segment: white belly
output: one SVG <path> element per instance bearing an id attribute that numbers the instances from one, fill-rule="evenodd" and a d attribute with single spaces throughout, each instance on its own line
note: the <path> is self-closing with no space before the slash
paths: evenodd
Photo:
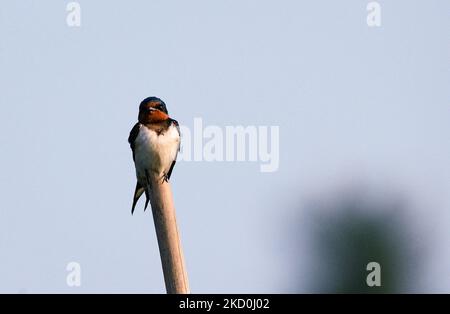
<path id="1" fill-rule="evenodd" d="M 135 142 L 135 162 L 137 179 L 143 184 L 146 180 L 146 171 L 150 174 L 156 175 L 160 177 L 168 172 L 172 163 L 176 158 L 180 141 L 180 137 L 175 126 L 171 125 L 163 134 L 158 135 L 155 131 L 151 130 L 144 126 L 141 126 L 140 130 Z"/>

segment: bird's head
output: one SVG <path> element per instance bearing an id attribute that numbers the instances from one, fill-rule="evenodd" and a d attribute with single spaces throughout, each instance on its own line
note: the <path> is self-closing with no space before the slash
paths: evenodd
<path id="1" fill-rule="evenodd" d="M 138 119 L 140 123 L 145 124 L 151 123 L 155 123 L 166 120 L 169 116 L 165 103 L 160 99 L 156 97 L 148 97 L 142 101 L 139 107 L 139 114 Z"/>

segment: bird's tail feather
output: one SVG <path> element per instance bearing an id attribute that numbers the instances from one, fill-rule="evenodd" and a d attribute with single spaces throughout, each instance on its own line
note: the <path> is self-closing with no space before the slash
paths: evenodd
<path id="1" fill-rule="evenodd" d="M 133 215 L 135 208 L 135 207 L 139 199 L 144 192 L 145 189 L 137 182 L 135 191 L 134 196 L 132 208 L 131 212 Z M 148 200 L 146 202 L 146 208 L 147 206 Z M 147 196 L 147 191 L 146 194 Z M 148 199 L 148 197 L 146 198 Z"/>
<path id="2" fill-rule="evenodd" d="M 146 210 L 150 200 L 150 193 L 148 188 L 146 189 L 145 190 L 146 199 L 144 211 Z"/>

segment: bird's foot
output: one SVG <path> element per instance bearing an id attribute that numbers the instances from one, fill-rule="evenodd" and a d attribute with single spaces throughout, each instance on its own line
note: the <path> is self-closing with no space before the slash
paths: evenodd
<path id="1" fill-rule="evenodd" d="M 164 173 L 161 178 L 162 179 L 161 183 L 168 182 L 169 182 L 169 178 L 167 174 L 165 173 Z"/>

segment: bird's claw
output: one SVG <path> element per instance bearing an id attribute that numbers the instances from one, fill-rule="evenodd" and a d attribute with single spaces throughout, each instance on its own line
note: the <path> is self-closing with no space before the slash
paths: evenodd
<path id="1" fill-rule="evenodd" d="M 169 182 L 169 178 L 167 174 L 165 173 L 164 173 L 161 179 L 162 179 L 161 183 L 168 182 Z"/>

